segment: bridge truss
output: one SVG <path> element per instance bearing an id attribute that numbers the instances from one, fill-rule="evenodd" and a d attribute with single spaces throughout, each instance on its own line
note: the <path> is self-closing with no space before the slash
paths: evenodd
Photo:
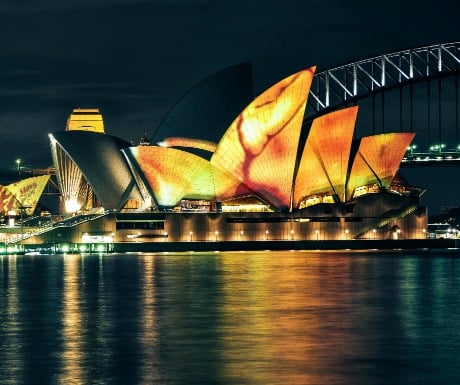
<path id="1" fill-rule="evenodd" d="M 344 65 L 316 73 L 312 83 L 306 114 L 306 120 L 310 120 L 329 111 L 343 106 L 352 104 L 359 100 L 370 96 L 376 93 L 403 86 L 426 79 L 443 76 L 458 74 L 460 65 L 460 42 L 440 44 L 390 53 Z"/>

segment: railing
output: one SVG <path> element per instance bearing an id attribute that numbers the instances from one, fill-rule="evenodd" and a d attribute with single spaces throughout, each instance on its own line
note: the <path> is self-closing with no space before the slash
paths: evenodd
<path id="1" fill-rule="evenodd" d="M 379 229 L 389 224 L 394 220 L 403 218 L 411 213 L 417 209 L 417 205 L 413 203 L 410 203 L 398 209 L 394 209 L 390 210 L 383 215 L 368 226 L 360 231 L 360 232 L 353 235 L 354 239 L 358 239 L 373 229 Z"/>
<path id="2" fill-rule="evenodd" d="M 6 233 L 0 234 L 0 242 L 7 244 L 11 244 L 18 243 L 26 239 L 34 236 L 43 234 L 53 230 L 57 228 L 68 227 L 73 227 L 85 222 L 91 221 L 97 219 L 106 215 L 108 213 L 101 213 L 103 214 L 80 215 L 75 216 L 63 219 L 63 220 L 52 222 L 48 222 L 41 226 L 36 226 L 30 227 L 24 226 L 21 233 Z"/>

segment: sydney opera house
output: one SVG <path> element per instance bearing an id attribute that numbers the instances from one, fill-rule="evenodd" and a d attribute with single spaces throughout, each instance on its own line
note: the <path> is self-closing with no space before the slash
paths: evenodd
<path id="1" fill-rule="evenodd" d="M 304 113 L 315 68 L 308 68 L 283 79 L 253 99 L 252 92 L 252 78 L 250 65 L 242 64 L 227 69 L 208 78 L 185 95 L 167 114 L 150 140 L 132 143 L 106 133 L 102 115 L 98 109 L 75 109 L 69 117 L 65 130 L 50 134 L 51 151 L 61 196 L 61 212 L 68 218 L 90 218 L 67 230 L 69 239 L 75 242 L 105 240 L 120 242 L 307 240 L 423 238 L 426 225 L 426 209 L 418 204 L 422 189 L 410 186 L 398 172 L 400 163 L 414 137 L 414 133 L 388 133 L 357 138 L 354 131 L 359 107 L 352 106 L 325 114 L 305 124 Z"/>

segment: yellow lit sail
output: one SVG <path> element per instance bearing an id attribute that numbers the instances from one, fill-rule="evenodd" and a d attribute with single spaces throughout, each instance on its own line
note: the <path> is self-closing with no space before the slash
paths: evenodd
<path id="1" fill-rule="evenodd" d="M 294 196 L 294 207 L 298 208 L 301 200 L 305 197 L 313 196 L 315 194 L 323 194 L 336 195 L 338 199 L 343 201 L 347 174 L 348 163 L 358 107 L 351 107 L 327 114 L 318 118 L 313 121 L 301 159 L 295 185 Z"/>
<path id="2" fill-rule="evenodd" d="M 211 159 L 211 163 L 221 169 L 229 172 L 267 201 L 277 207 L 289 207 L 295 162 L 305 106 L 315 68 L 313 67 L 285 78 L 264 92 L 258 97 L 235 119 L 218 144 L 216 150 Z"/>
<path id="3" fill-rule="evenodd" d="M 178 149 L 153 146 L 139 146 L 130 148 L 131 153 L 135 159 L 151 188 L 160 206 L 173 207 L 182 199 L 186 198 L 193 199 L 216 200 L 220 201 L 241 194 L 247 194 L 248 189 L 244 186 L 230 174 L 213 167 L 210 162 L 198 156 Z"/>
<path id="4" fill-rule="evenodd" d="M 361 138 L 358 151 L 353 162 L 347 188 L 347 199 L 352 199 L 355 191 L 357 189 L 372 185 L 388 188 L 398 169 L 401 161 L 407 149 L 414 137 L 416 133 L 388 133 L 384 134 L 376 135 Z"/>
<path id="5" fill-rule="evenodd" d="M 11 210 L 19 211 L 24 208 L 24 212 L 28 215 L 32 215 L 48 181 L 49 181 L 50 175 L 43 175 L 25 179 L 6 186 L 0 186 L 0 198 L 1 210 L 5 212 Z"/>

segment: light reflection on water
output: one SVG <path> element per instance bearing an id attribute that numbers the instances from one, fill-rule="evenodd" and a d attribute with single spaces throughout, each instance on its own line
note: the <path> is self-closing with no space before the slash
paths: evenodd
<path id="1" fill-rule="evenodd" d="M 253 252 L 249 253 L 213 253 L 35 256 L 0 256 L 0 384 L 6 384 L 294 384 L 438 384 L 455 383 L 460 374 L 460 298 L 460 262 L 454 253 L 374 253 Z"/>

